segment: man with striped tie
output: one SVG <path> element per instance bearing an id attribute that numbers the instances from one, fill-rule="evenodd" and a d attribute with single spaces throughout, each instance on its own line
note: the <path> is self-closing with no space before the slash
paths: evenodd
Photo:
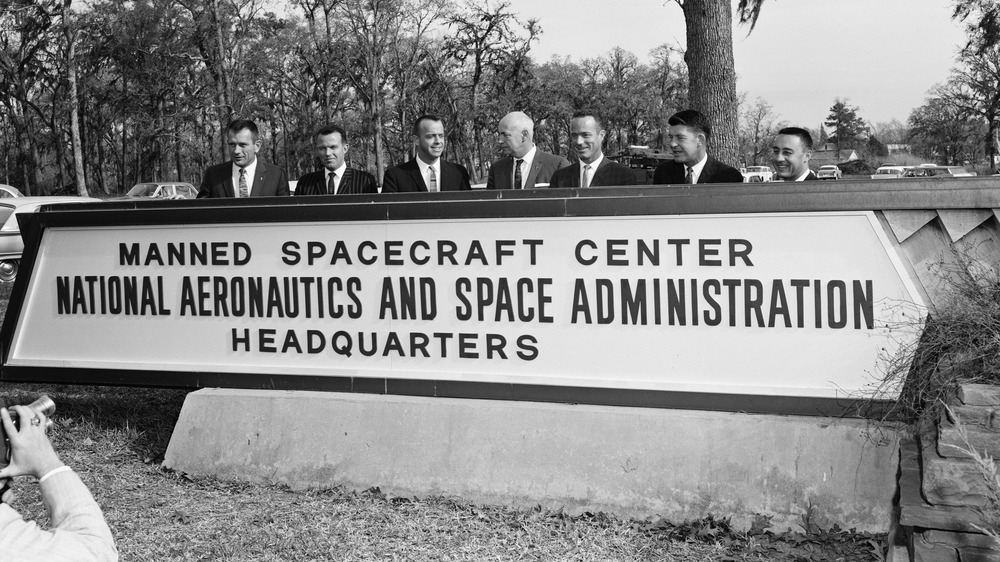
<path id="1" fill-rule="evenodd" d="M 711 126 L 707 118 L 696 110 L 688 109 L 676 113 L 668 119 L 668 144 L 674 159 L 658 166 L 654 172 L 653 184 L 661 185 L 671 184 L 743 183 L 743 177 L 740 171 L 714 158 L 707 154 L 707 145 L 711 132 Z"/>
<path id="2" fill-rule="evenodd" d="M 417 158 L 386 170 L 382 186 L 382 193 L 411 192 L 428 192 L 470 190 L 469 174 L 465 167 L 441 159 L 445 146 L 445 135 L 443 122 L 439 117 L 432 115 L 423 115 L 414 122 L 412 136 L 416 149 Z"/>
<path id="3" fill-rule="evenodd" d="M 284 170 L 276 166 L 267 164 L 256 157 L 256 153 L 260 151 L 262 144 L 257 126 L 252 120 L 238 119 L 230 123 L 226 132 L 228 148 L 232 161 L 209 167 L 205 172 L 196 198 L 233 198 L 284 196 L 289 195 L 288 181 Z"/>
<path id="4" fill-rule="evenodd" d="M 323 169 L 306 174 L 299 178 L 295 192 L 296 196 L 304 195 L 345 194 L 373 194 L 379 192 L 373 175 L 365 171 L 351 168 L 346 165 L 346 156 L 349 148 L 347 131 L 339 125 L 327 125 L 316 132 L 313 138 L 317 156 L 323 165 Z"/>

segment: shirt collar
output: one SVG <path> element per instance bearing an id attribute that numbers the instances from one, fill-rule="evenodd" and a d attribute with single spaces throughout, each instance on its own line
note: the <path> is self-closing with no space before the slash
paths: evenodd
<path id="1" fill-rule="evenodd" d="M 596 169 L 599 167 L 603 160 L 603 152 L 596 160 L 589 164 L 592 170 L 596 172 Z M 581 172 L 587 164 L 580 160 L 579 164 L 580 162 Z"/>
<path id="2" fill-rule="evenodd" d="M 248 192 L 252 191 L 257 165 L 260 159 L 256 157 L 252 163 L 245 167 L 245 175 L 248 186 Z M 232 165 L 232 174 L 234 191 L 236 191 L 238 197 L 239 183 L 240 167 L 234 163 Z"/>
<path id="3" fill-rule="evenodd" d="M 804 181 L 808 176 L 811 172 L 811 170 L 807 167 L 805 171 L 798 177 L 793 181 Z"/>
<path id="4" fill-rule="evenodd" d="M 692 173 L 694 177 L 694 183 L 696 183 L 700 177 L 703 170 L 707 162 L 708 157 L 706 153 L 700 161 L 692 166 L 690 166 Z"/>
<path id="5" fill-rule="evenodd" d="M 523 160 L 526 166 L 530 169 L 531 163 L 532 163 L 536 153 L 536 146 L 532 144 L 532 148 L 521 158 L 513 157 L 515 164 L 518 159 Z"/>
<path id="6" fill-rule="evenodd" d="M 346 168 L 346 162 L 342 162 L 342 164 L 336 169 L 332 171 L 328 169 L 324 168 L 325 172 L 325 177 L 328 183 L 331 174 L 336 174 L 338 178 L 343 178 L 344 172 Z"/>

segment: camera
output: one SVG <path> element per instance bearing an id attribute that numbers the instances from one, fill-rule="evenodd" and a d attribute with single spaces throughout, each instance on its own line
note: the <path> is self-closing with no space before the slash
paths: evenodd
<path id="1" fill-rule="evenodd" d="M 54 414 L 56 407 L 54 402 L 48 395 L 43 395 L 27 406 L 30 408 L 40 412 L 46 416 L 46 429 L 49 429 L 52 425 L 51 415 Z M 10 462 L 10 456 L 11 454 L 9 440 L 2 424 L 0 424 L 0 468 L 7 466 Z M 7 409 L 15 428 L 20 429 L 20 423 L 19 416 L 15 410 Z M 0 398 L 0 406 L 5 406 L 4 401 Z"/>

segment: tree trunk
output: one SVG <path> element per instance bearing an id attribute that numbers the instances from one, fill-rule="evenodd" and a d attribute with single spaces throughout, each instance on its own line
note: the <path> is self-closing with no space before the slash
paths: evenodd
<path id="1" fill-rule="evenodd" d="M 732 5 L 730 0 L 684 0 L 682 6 L 686 23 L 687 49 L 684 56 L 689 72 L 689 98 L 691 107 L 704 114 L 712 125 L 712 135 L 708 141 L 708 152 L 714 157 L 726 163 L 738 162 L 736 73 L 734 62 L 732 32 Z"/>
<path id="2" fill-rule="evenodd" d="M 70 121 L 76 189 L 79 196 L 85 197 L 89 195 L 86 184 L 83 155 L 80 121 L 79 101 L 75 53 L 75 32 L 73 28 L 71 0 L 64 0 L 63 9 L 63 24 L 67 45 L 67 66 L 69 85 Z"/>

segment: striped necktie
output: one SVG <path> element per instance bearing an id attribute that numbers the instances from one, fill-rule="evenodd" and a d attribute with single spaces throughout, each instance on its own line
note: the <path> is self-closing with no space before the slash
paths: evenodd
<path id="1" fill-rule="evenodd" d="M 429 168 L 429 183 L 428 190 L 431 192 L 435 192 L 439 191 L 437 181 L 437 177 L 435 169 L 432 165 Z"/>

